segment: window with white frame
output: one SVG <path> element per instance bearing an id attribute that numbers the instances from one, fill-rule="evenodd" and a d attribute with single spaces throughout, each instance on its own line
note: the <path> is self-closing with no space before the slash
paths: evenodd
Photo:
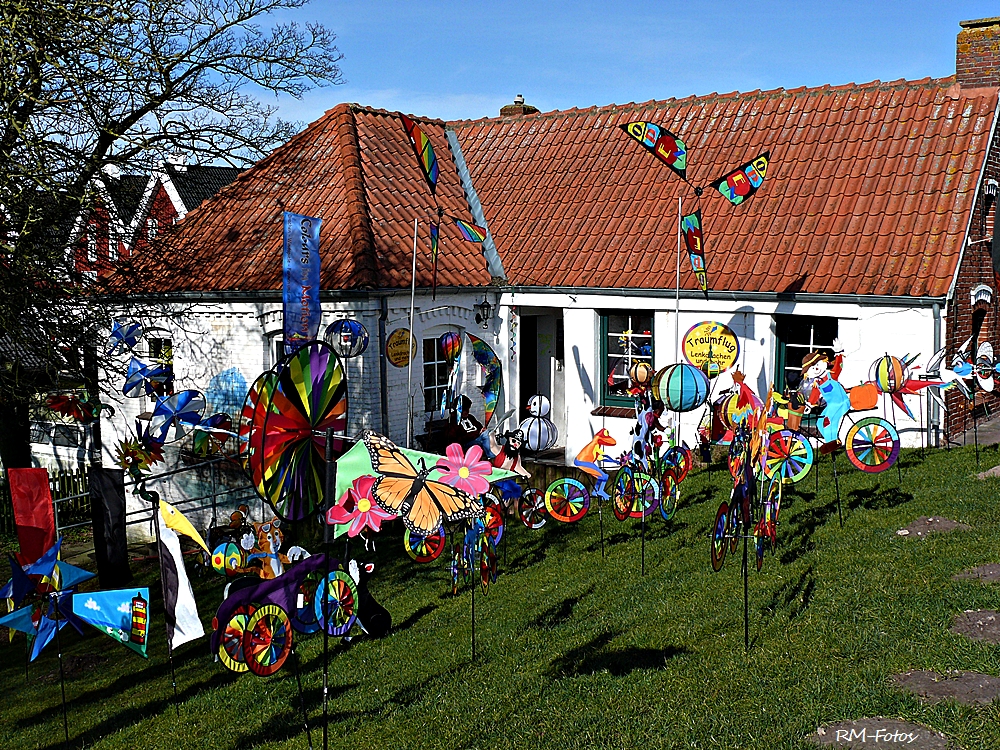
<path id="1" fill-rule="evenodd" d="M 832 357 L 834 340 L 838 335 L 838 318 L 780 314 L 775 316 L 776 351 L 775 388 L 780 391 L 787 386 L 797 388 L 801 379 L 801 370 L 803 358 L 813 351 L 823 351 Z"/>
<path id="2" fill-rule="evenodd" d="M 90 222 L 87 226 L 86 240 L 87 250 L 87 260 L 91 263 L 96 263 L 97 259 L 97 239 L 98 225 L 94 222 Z"/>
<path id="3" fill-rule="evenodd" d="M 629 370 L 636 362 L 644 362 L 653 367 L 653 313 L 632 311 L 605 311 L 600 314 L 601 336 L 601 356 L 602 404 L 613 406 L 632 406 L 635 400 L 628 394 L 629 382 Z"/>
<path id="4" fill-rule="evenodd" d="M 423 370 L 424 410 L 429 413 L 440 411 L 443 395 L 447 389 L 452 366 L 445 356 L 439 338 L 424 338 L 423 343 Z"/>
<path id="5" fill-rule="evenodd" d="M 158 232 L 158 220 L 152 217 L 148 217 L 146 222 L 147 238 L 150 242 L 156 239 Z"/>

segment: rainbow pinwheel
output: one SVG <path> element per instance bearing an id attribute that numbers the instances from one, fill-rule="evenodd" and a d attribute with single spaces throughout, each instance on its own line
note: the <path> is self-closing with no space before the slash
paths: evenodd
<path id="1" fill-rule="evenodd" d="M 109 355 L 115 353 L 120 347 L 123 352 L 130 351 L 134 348 L 143 332 L 143 326 L 139 323 L 128 323 L 123 325 L 117 321 L 114 321 L 112 330 L 109 338 L 107 352 Z"/>
<path id="2" fill-rule="evenodd" d="M 278 368 L 273 381 L 265 380 L 267 387 L 259 391 L 248 428 L 239 431 L 248 436 L 247 465 L 256 490 L 282 520 L 291 521 L 304 519 L 314 513 L 322 501 L 325 475 L 325 433 L 330 428 L 342 436 L 347 426 L 347 391 L 345 374 L 338 358 L 329 345 L 320 341 L 312 341 L 300 348 Z M 343 452 L 342 440 L 338 439 L 333 449 L 336 456 Z M 246 405 L 242 419 L 246 419 Z"/>
<path id="3" fill-rule="evenodd" d="M 159 399 L 153 411 L 146 434 L 152 441 L 160 443 L 168 442 L 167 438 L 173 426 L 173 441 L 185 437 L 196 426 L 200 424 L 206 404 L 203 394 L 195 390 L 186 390 Z"/>
<path id="4" fill-rule="evenodd" d="M 499 359 L 490 346 L 476 336 L 466 333 L 473 344 L 473 357 L 483 370 L 484 376 L 484 382 L 480 389 L 484 396 L 485 400 L 484 430 L 488 429 L 493 415 L 496 409 L 502 387 L 502 366 Z"/>

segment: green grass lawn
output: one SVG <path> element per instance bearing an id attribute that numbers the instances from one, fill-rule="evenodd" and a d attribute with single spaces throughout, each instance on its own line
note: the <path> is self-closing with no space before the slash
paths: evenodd
<path id="1" fill-rule="evenodd" d="M 640 576 L 640 523 L 621 524 L 605 512 L 607 559 L 601 559 L 597 508 L 576 526 L 550 523 L 539 532 L 508 525 L 507 564 L 486 598 L 476 593 L 477 661 L 470 661 L 470 590 L 453 597 L 444 561 L 421 567 L 405 556 L 398 525 L 379 537 L 373 593 L 392 612 L 396 630 L 382 641 L 330 642 L 331 748 L 795 748 L 822 723 L 873 716 L 900 717 L 942 730 L 967 750 L 1000 748 L 1000 702 L 991 706 L 927 705 L 891 686 L 891 675 L 911 669 L 964 670 L 1000 675 L 1000 647 L 978 644 L 948 632 L 953 615 L 967 609 L 1000 609 L 1000 584 L 952 580 L 952 574 L 1000 559 L 999 480 L 979 481 L 972 448 L 945 451 L 904 451 L 900 486 L 895 469 L 880 476 L 863 475 L 838 458 L 845 527 L 839 526 L 830 462 L 823 462 L 817 497 L 812 474 L 784 498 L 777 553 L 749 577 L 752 650 L 744 654 L 741 557 L 731 555 L 721 573 L 711 571 L 708 539 L 718 502 L 728 496 L 729 479 L 720 470 L 695 472 L 683 483 L 680 509 L 669 525 L 655 515 L 646 529 L 646 576 Z M 307 748 L 292 662 L 270 679 L 231 674 L 208 654 L 207 637 L 175 653 L 180 717 L 173 707 L 156 576 L 149 565 L 134 568 L 153 591 L 150 659 L 145 661 L 95 631 L 84 639 L 69 631 L 62 642 L 76 669 L 66 683 L 71 745 L 101 748 Z M 56 649 L 51 645 L 24 675 L 24 641 L 0 644 L 0 735 L 6 748 L 61 747 L 63 735 Z M 314 745 L 321 748 L 322 636 L 297 641 Z M 973 529 L 919 539 L 898 537 L 895 531 L 921 515 L 941 515 L 970 524 Z M 224 580 L 214 576 L 193 577 L 206 629 L 220 598 Z M 1000 463 L 996 446 L 982 451 L 982 469 Z"/>

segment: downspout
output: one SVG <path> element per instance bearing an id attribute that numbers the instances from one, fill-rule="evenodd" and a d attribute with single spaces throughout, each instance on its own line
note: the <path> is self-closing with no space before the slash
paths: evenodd
<path id="1" fill-rule="evenodd" d="M 380 402 L 381 424 L 381 434 L 389 436 L 389 413 L 388 402 L 387 369 L 385 353 L 387 340 L 386 327 L 388 312 L 388 305 L 387 298 L 384 294 L 380 299 L 380 312 L 378 322 L 379 360 Z"/>

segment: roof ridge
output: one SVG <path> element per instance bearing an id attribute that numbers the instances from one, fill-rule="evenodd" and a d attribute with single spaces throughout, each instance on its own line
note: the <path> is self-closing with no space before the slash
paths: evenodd
<path id="1" fill-rule="evenodd" d="M 345 184 L 346 202 L 351 240 L 351 254 L 357 287 L 378 288 L 378 273 L 374 237 L 368 204 L 354 106 L 345 104 L 334 108 L 335 116 L 338 120 L 336 127 Z"/>
<path id="2" fill-rule="evenodd" d="M 413 121 L 426 124 L 431 124 L 443 127 L 447 126 L 447 121 L 438 118 L 434 118 L 401 112 L 400 110 L 389 110 L 363 105 L 357 102 L 348 104 L 352 112 L 356 113 L 358 112 L 389 117 L 398 117 L 398 115 L 403 114 Z"/>
<path id="3" fill-rule="evenodd" d="M 496 116 L 471 119 L 446 121 L 446 126 L 453 129 L 479 125 L 485 122 L 508 122 L 533 119 L 541 120 L 570 116 L 591 116 L 595 114 L 668 107 L 677 107 L 697 102 L 708 103 L 718 100 L 737 99 L 750 99 L 761 100 L 787 96 L 798 96 L 850 90 L 868 91 L 877 90 L 896 90 L 904 88 L 939 88 L 946 93 L 954 82 L 954 75 L 935 79 L 928 76 L 921 79 L 885 81 L 878 79 L 863 83 L 826 84 L 810 87 L 804 85 L 789 89 L 782 87 L 766 90 L 715 92 L 703 95 L 691 95 L 680 98 L 672 97 L 662 100 L 652 99 L 642 102 L 613 103 L 582 108 L 574 107 L 567 109 L 519 115 Z"/>

